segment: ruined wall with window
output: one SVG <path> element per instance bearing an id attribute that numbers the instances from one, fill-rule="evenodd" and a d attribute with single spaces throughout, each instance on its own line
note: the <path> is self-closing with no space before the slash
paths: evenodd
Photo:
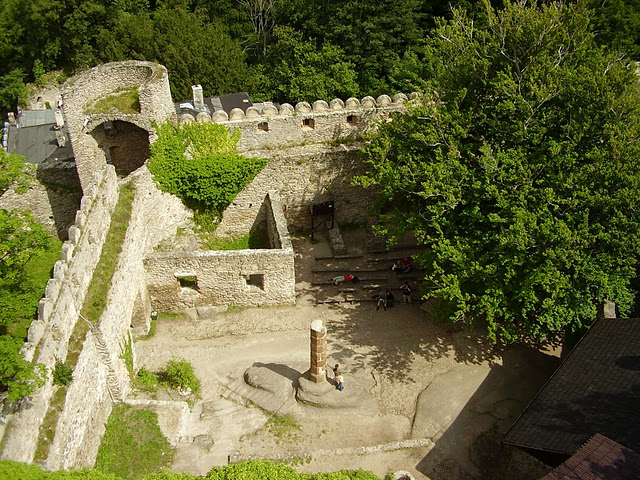
<path id="1" fill-rule="evenodd" d="M 272 191 L 267 194 L 261 203 L 260 215 L 254 219 L 254 224 L 264 222 L 270 249 L 249 249 L 245 250 L 154 253 L 147 256 L 144 261 L 147 278 L 147 284 L 153 308 L 163 311 L 176 311 L 188 308 L 212 305 L 232 305 L 252 306 L 290 304 L 295 303 L 295 277 L 293 249 L 277 192 Z"/>

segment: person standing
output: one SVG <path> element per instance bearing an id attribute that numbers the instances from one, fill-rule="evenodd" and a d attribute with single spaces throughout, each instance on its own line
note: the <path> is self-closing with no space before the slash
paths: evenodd
<path id="1" fill-rule="evenodd" d="M 376 310 L 379 310 L 380 306 L 382 305 L 385 311 L 387 310 L 387 295 L 385 291 L 382 291 L 378 296 L 377 301 L 377 305 Z"/>
<path id="2" fill-rule="evenodd" d="M 402 292 L 403 298 L 403 305 L 407 305 L 408 303 L 411 307 L 412 306 L 412 302 L 411 295 L 412 292 L 410 287 L 406 281 L 405 281 L 401 287 L 400 287 Z"/>

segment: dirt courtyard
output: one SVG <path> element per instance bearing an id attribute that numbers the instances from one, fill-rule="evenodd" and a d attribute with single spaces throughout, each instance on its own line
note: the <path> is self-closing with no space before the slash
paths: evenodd
<path id="1" fill-rule="evenodd" d="M 180 316 L 160 318 L 155 336 L 134 343 L 139 366 L 158 371 L 171 357 L 190 360 L 203 384 L 200 397 L 181 420 L 169 424 L 177 452 L 173 470 L 203 475 L 215 465 L 225 465 L 228 461 L 254 457 L 289 460 L 300 471 L 315 472 L 362 468 L 382 477 L 392 471 L 407 470 L 417 479 L 504 478 L 506 458 L 498 442 L 559 363 L 558 351 L 540 351 L 522 344 L 499 349 L 483 338 L 482 329 L 471 330 L 435 323 L 417 300 L 418 279 L 414 280 L 414 306 L 403 306 L 401 301 L 387 311 L 377 310 L 370 298 L 377 286 L 372 277 L 381 275 L 366 269 L 368 256 L 341 260 L 331 259 L 329 246 L 324 239 L 313 243 L 304 237 L 295 237 L 297 305 L 285 307 L 199 309 Z M 340 363 L 345 379 L 345 392 L 330 391 L 330 408 L 320 408 L 295 401 L 296 380 L 309 368 L 309 330 L 311 321 L 322 320 L 327 328 L 328 364 Z M 372 278 L 349 288 L 320 285 L 341 269 Z M 260 392 L 244 383 L 244 374 L 252 367 L 271 374 L 273 389 Z M 272 412 L 292 418 L 300 428 L 269 429 Z M 367 243 L 350 234 L 350 253 L 358 253 Z M 397 289 L 400 281 L 390 276 L 379 285 Z M 318 304 L 325 300 L 356 299 L 352 302 Z"/>

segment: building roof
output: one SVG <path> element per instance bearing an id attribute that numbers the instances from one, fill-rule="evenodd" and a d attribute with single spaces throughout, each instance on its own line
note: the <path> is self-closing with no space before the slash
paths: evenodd
<path id="1" fill-rule="evenodd" d="M 640 455 L 630 450 L 602 435 L 596 434 L 590 441 L 579 450 L 569 459 L 540 480 L 634 480 L 640 477 Z"/>
<path id="2" fill-rule="evenodd" d="M 634 451 L 640 451 L 640 319 L 598 319 L 592 326 L 506 434 L 503 443 L 531 450 L 571 456 L 596 433 L 600 433 Z"/>
<path id="3" fill-rule="evenodd" d="M 26 127 L 22 126 L 10 125 L 7 138 L 7 152 L 25 156 L 27 163 L 39 164 L 44 162 L 49 159 L 53 160 L 57 159 L 61 161 L 73 160 L 73 152 L 64 127 L 60 133 L 65 135 L 66 143 L 64 147 L 59 147 L 54 124 L 36 125 Z"/>

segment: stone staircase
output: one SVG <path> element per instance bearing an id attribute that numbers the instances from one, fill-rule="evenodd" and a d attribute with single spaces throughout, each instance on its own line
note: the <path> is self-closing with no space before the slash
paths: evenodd
<path id="1" fill-rule="evenodd" d="M 230 400 L 238 402 L 245 405 L 248 401 L 267 411 L 272 412 L 277 412 L 282 413 L 286 408 L 287 404 L 291 401 L 293 397 L 284 397 L 265 390 L 253 387 L 247 384 L 242 377 L 236 378 L 226 377 L 220 381 L 226 388 L 222 396 Z"/>
<path id="2" fill-rule="evenodd" d="M 97 325 L 89 322 L 91 331 L 95 346 L 101 361 L 107 368 L 107 385 L 113 401 L 123 402 L 125 398 L 117 376 L 111 360 L 111 355 L 108 349 L 102 333 Z"/>

